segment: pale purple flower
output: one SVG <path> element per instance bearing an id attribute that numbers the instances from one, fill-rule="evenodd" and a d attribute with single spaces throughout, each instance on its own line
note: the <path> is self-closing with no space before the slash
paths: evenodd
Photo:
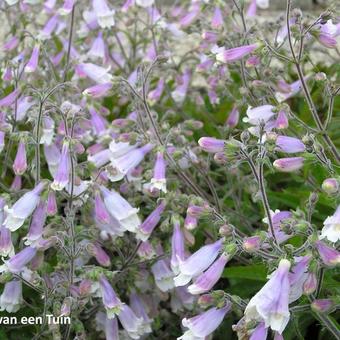
<path id="1" fill-rule="evenodd" d="M 91 63 L 82 63 L 77 65 L 75 69 L 77 74 L 83 77 L 87 77 L 91 79 L 95 82 L 99 84 L 103 84 L 111 82 L 112 78 L 112 75 L 108 73 L 110 69 L 110 66 L 109 68 L 105 68 L 95 64 Z"/>
<path id="2" fill-rule="evenodd" d="M 220 51 L 216 54 L 216 59 L 218 62 L 225 63 L 229 63 L 237 61 L 241 59 L 245 56 L 251 53 L 257 48 L 258 48 L 258 44 L 252 44 L 250 45 L 246 45 L 226 50 L 224 49 Z"/>
<path id="3" fill-rule="evenodd" d="M 223 272 L 225 266 L 228 260 L 228 255 L 223 253 L 206 271 L 195 279 L 193 283 L 188 287 L 188 291 L 193 295 L 205 293 L 206 292 L 213 288 L 213 286 L 217 283 L 221 276 Z"/>
<path id="4" fill-rule="evenodd" d="M 335 249 L 326 245 L 324 242 L 320 241 L 316 241 L 315 244 L 320 257 L 323 262 L 326 266 L 332 267 L 340 263 L 340 252 L 339 252 Z"/>
<path id="5" fill-rule="evenodd" d="M 110 83 L 104 83 L 95 85 L 88 88 L 83 91 L 83 95 L 88 96 L 94 98 L 100 98 L 105 96 L 108 95 L 113 85 L 113 84 L 109 82 Z"/>
<path id="6" fill-rule="evenodd" d="M 25 118 L 28 111 L 35 103 L 33 99 L 32 101 L 32 97 L 20 97 L 22 98 L 18 99 L 16 117 L 15 117 L 17 121 L 21 121 Z"/>
<path id="7" fill-rule="evenodd" d="M 110 9 L 108 5 L 106 0 L 92 0 L 92 4 L 94 12 L 96 15 L 98 22 L 99 26 L 102 28 L 109 28 L 115 25 L 115 22 L 114 17 L 115 11 Z"/>
<path id="8" fill-rule="evenodd" d="M 178 339 L 186 340 L 191 339 L 204 339 L 213 332 L 217 329 L 217 328 L 222 322 L 225 316 L 231 309 L 231 304 L 227 303 L 223 308 L 218 309 L 214 307 L 201 314 L 196 316 L 189 319 L 185 318 L 182 321 L 183 326 L 189 329 L 180 337 Z"/>
<path id="9" fill-rule="evenodd" d="M 13 169 L 15 174 L 17 175 L 21 175 L 26 171 L 27 167 L 27 161 L 25 143 L 22 141 L 20 141 L 18 147 L 15 159 L 13 165 Z"/>
<path id="10" fill-rule="evenodd" d="M 289 122 L 286 114 L 285 111 L 281 110 L 278 113 L 275 124 L 275 128 L 279 129 L 283 129 L 288 128 L 289 124 Z"/>
<path id="11" fill-rule="evenodd" d="M 110 257 L 98 243 L 90 243 L 87 245 L 87 249 L 90 254 L 95 257 L 97 261 L 101 266 L 105 267 L 109 267 L 111 264 Z"/>
<path id="12" fill-rule="evenodd" d="M 0 272 L 7 271 L 11 272 L 12 273 L 19 273 L 23 271 L 25 266 L 34 258 L 37 252 L 35 248 L 28 246 L 15 255 L 14 255 L 8 260 L 4 260 L 4 265 L 0 266 Z"/>
<path id="13" fill-rule="evenodd" d="M 11 190 L 15 190 L 13 191 L 20 190 L 22 187 L 22 176 L 18 175 L 15 175 L 15 176 L 12 182 L 11 186 Z"/>
<path id="14" fill-rule="evenodd" d="M 171 242 L 171 259 L 170 263 L 172 271 L 173 271 L 175 275 L 179 274 L 179 262 L 185 260 L 185 242 L 183 233 L 180 226 L 180 222 L 176 216 L 173 219 L 173 232 Z"/>
<path id="15" fill-rule="evenodd" d="M 166 205 L 164 200 L 163 199 L 148 217 L 147 217 L 138 229 L 137 232 L 136 236 L 137 238 L 143 240 L 141 241 L 146 241 L 150 236 L 152 232 L 159 222 L 161 218 L 161 216 L 164 211 Z"/>
<path id="16" fill-rule="evenodd" d="M 239 112 L 236 106 L 237 105 L 234 105 L 231 111 L 228 116 L 227 120 L 226 121 L 226 125 L 230 128 L 234 128 L 238 124 L 239 118 Z"/>
<path id="17" fill-rule="evenodd" d="M 20 308 L 21 304 L 23 303 L 22 288 L 22 284 L 20 280 L 14 280 L 9 282 L 5 284 L 3 292 L 0 297 L 0 310 L 2 311 L 6 310 L 5 311 L 9 313 L 13 313 L 17 312 Z"/>
<path id="18" fill-rule="evenodd" d="M 88 157 L 88 161 L 92 163 L 93 163 L 96 168 L 99 168 L 110 162 L 110 160 L 112 156 L 110 149 L 104 149 Z"/>
<path id="19" fill-rule="evenodd" d="M 140 164 L 144 158 L 146 154 L 150 152 L 153 148 L 155 146 L 149 143 L 140 148 L 134 149 L 122 156 L 117 158 L 111 157 L 111 166 L 109 170 L 108 176 L 110 180 L 114 182 L 123 179 L 126 175 Z"/>
<path id="20" fill-rule="evenodd" d="M 215 7 L 211 23 L 211 27 L 214 29 L 219 29 L 219 28 L 223 27 L 223 18 L 221 10 L 219 7 Z"/>
<path id="21" fill-rule="evenodd" d="M 45 224 L 47 212 L 46 209 L 46 204 L 42 199 L 39 203 L 32 216 L 32 219 L 30 224 L 29 231 L 26 238 L 25 245 L 34 245 L 38 240 L 42 238 L 44 224 Z"/>
<path id="22" fill-rule="evenodd" d="M 196 228 L 198 223 L 198 218 L 195 216 L 194 216 L 187 212 L 186 215 L 184 223 L 184 227 L 188 230 L 192 230 Z"/>
<path id="23" fill-rule="evenodd" d="M 290 158 L 282 158 L 278 159 L 273 162 L 273 166 L 278 170 L 282 172 L 293 172 L 298 170 L 302 168 L 303 167 L 304 159 L 303 157 L 292 157 Z"/>
<path id="24" fill-rule="evenodd" d="M 306 256 L 300 257 L 295 257 L 294 259 L 295 263 L 293 267 L 291 268 L 291 272 L 289 273 L 290 289 L 289 299 L 289 303 L 291 303 L 299 299 L 303 293 L 303 286 L 307 278 L 308 274 L 308 270 L 309 264 L 311 260 L 311 256 L 307 255 Z"/>
<path id="25" fill-rule="evenodd" d="M 91 116 L 91 121 L 92 127 L 96 135 L 99 136 L 103 134 L 107 129 L 107 122 L 102 115 L 100 115 L 93 107 L 89 107 L 89 112 Z M 103 84 L 99 85 L 96 86 L 102 86 Z"/>
<path id="26" fill-rule="evenodd" d="M 137 214 L 138 209 L 134 208 L 118 193 L 113 190 L 109 190 L 103 186 L 100 186 L 104 199 L 104 203 L 108 211 L 115 219 L 119 221 L 120 225 L 126 230 L 132 232 L 136 232 L 140 225 L 140 220 Z"/>
<path id="27" fill-rule="evenodd" d="M 288 84 L 283 81 L 278 82 L 278 85 L 279 91 L 275 93 L 275 96 L 278 102 L 280 103 L 290 98 L 296 94 L 301 90 L 301 82 L 302 81 L 298 80 L 290 84 Z M 310 75 L 304 77 L 304 80 L 308 80 L 310 77 Z"/>
<path id="28" fill-rule="evenodd" d="M 321 232 L 320 239 L 322 239 L 326 238 L 330 241 L 334 243 L 338 241 L 340 238 L 340 206 L 339 204 L 335 212 L 332 216 L 328 216 L 324 222 L 323 223 L 324 226 Z"/>
<path id="29" fill-rule="evenodd" d="M 44 152 L 46 163 L 47 161 L 49 171 L 53 177 L 55 175 L 59 165 L 61 154 L 59 148 L 55 145 L 57 144 L 51 143 L 53 144 L 44 144 Z"/>
<path id="30" fill-rule="evenodd" d="M 289 306 L 288 308 L 290 288 L 289 277 L 290 262 L 285 259 L 281 260 L 277 269 L 271 276 L 269 280 L 262 288 L 249 302 L 244 312 L 246 320 L 264 321 L 266 327 L 271 327 L 271 329 L 281 334 L 285 328 L 289 321 L 290 317 Z"/>
<path id="31" fill-rule="evenodd" d="M 275 236 L 278 242 L 281 243 L 285 241 L 291 237 L 291 235 L 287 235 L 286 233 L 282 231 L 281 226 L 282 223 L 286 220 L 292 217 L 292 213 L 288 211 L 281 211 L 277 209 L 277 210 L 274 211 L 276 212 L 270 211 L 272 223 L 273 224 Z M 272 237 L 272 233 L 270 228 L 269 227 L 268 219 L 266 216 L 263 220 L 264 223 L 268 224 L 268 232 L 271 237 Z"/>
<path id="32" fill-rule="evenodd" d="M 185 260 L 179 262 L 179 274 L 174 278 L 175 286 L 183 286 L 190 282 L 191 279 L 199 275 L 211 265 L 217 257 L 222 247 L 223 240 L 218 240 L 216 242 L 202 247 L 189 257 Z"/>
<path id="33" fill-rule="evenodd" d="M 178 103 L 182 103 L 184 100 L 186 96 L 190 82 L 191 78 L 191 71 L 187 69 L 182 75 L 177 77 L 177 85 L 174 91 L 172 91 L 171 95 L 175 102 Z"/>
<path id="34" fill-rule="evenodd" d="M 13 104 L 19 95 L 20 94 L 20 90 L 19 89 L 15 89 L 14 91 L 10 93 L 6 96 L 1 99 L 0 100 L 0 107 L 7 107 Z"/>
<path id="35" fill-rule="evenodd" d="M 49 191 L 48 197 L 47 200 L 47 204 L 46 211 L 48 216 L 54 216 L 57 212 L 57 207 L 56 196 L 54 191 Z"/>
<path id="36" fill-rule="evenodd" d="M 266 327 L 264 322 L 260 322 L 256 328 L 255 328 L 250 337 L 249 340 L 263 340 L 267 339 L 268 328 Z"/>
<path id="37" fill-rule="evenodd" d="M 5 144 L 5 133 L 4 131 L 0 131 L 0 154 L 4 148 Z"/>
<path id="38" fill-rule="evenodd" d="M 103 60 L 101 61 L 104 61 L 106 56 L 106 50 L 105 43 L 102 36 L 102 32 L 99 32 L 97 37 L 94 40 L 90 50 L 89 50 L 87 54 L 90 59 L 94 59 L 98 58 Z"/>
<path id="39" fill-rule="evenodd" d="M 136 315 L 133 311 L 128 305 L 124 304 L 121 308 L 121 309 L 118 315 L 120 322 L 130 338 L 135 339 L 140 339 L 140 338 L 145 332 L 144 326 L 143 323 L 143 319 L 136 316 Z"/>
<path id="40" fill-rule="evenodd" d="M 192 4 L 192 5 L 189 9 L 189 10 L 185 15 L 180 18 L 179 23 L 182 28 L 185 28 L 191 25 L 198 17 L 200 13 L 200 7 L 199 3 L 196 2 Z"/>
<path id="41" fill-rule="evenodd" d="M 311 272 L 307 274 L 307 277 L 303 285 L 303 293 L 307 295 L 309 295 L 315 292 L 317 288 L 318 284 L 318 280 L 316 274 L 313 272 Z"/>
<path id="42" fill-rule="evenodd" d="M 225 140 L 217 139 L 213 137 L 201 137 L 198 142 L 198 143 L 203 150 L 207 152 L 211 153 L 224 152 Z"/>
<path id="43" fill-rule="evenodd" d="M 105 320 L 105 332 L 106 340 L 119 340 L 119 331 L 117 317 L 112 318 L 110 319 L 106 317 Z"/>
<path id="44" fill-rule="evenodd" d="M 167 192 L 166 187 L 166 164 L 163 153 L 163 152 L 158 151 L 157 154 L 153 172 L 153 177 L 151 180 L 151 184 L 150 189 L 153 190 L 155 189 L 161 191 L 165 193 Z"/>
<path id="45" fill-rule="evenodd" d="M 148 98 L 152 104 L 158 101 L 162 95 L 162 94 L 164 90 L 165 82 L 164 78 L 161 78 L 158 82 L 156 88 L 148 93 Z"/>
<path id="46" fill-rule="evenodd" d="M 113 158 L 118 158 L 122 156 L 135 149 L 136 149 L 137 145 L 132 145 L 127 142 L 117 142 L 114 140 L 112 140 L 109 146 Z"/>
<path id="47" fill-rule="evenodd" d="M 146 307 L 142 299 L 138 294 L 134 293 L 133 292 L 130 296 L 130 304 L 131 308 L 137 317 L 143 320 L 143 333 L 151 333 L 152 331 L 151 325 L 152 321 L 148 316 L 147 314 Z"/>
<path id="48" fill-rule="evenodd" d="M 110 216 L 107 210 L 101 197 L 100 193 L 96 193 L 95 198 L 95 213 L 96 219 L 102 223 L 107 224 L 110 222 Z"/>
<path id="49" fill-rule="evenodd" d="M 160 260 L 159 260 L 151 266 L 151 271 L 154 277 L 156 285 L 162 292 L 166 292 L 174 287 L 174 283 L 173 278 L 174 275 L 172 271 L 169 267 L 168 261 L 164 260 L 166 259 L 162 259 Z"/>
<path id="50" fill-rule="evenodd" d="M 58 10 L 59 14 L 63 16 L 67 15 L 71 13 L 74 6 L 76 0 L 64 0 L 63 6 Z"/>
<path id="51" fill-rule="evenodd" d="M 317 36 L 319 42 L 324 46 L 331 49 L 336 48 L 337 44 L 337 41 L 331 34 L 320 32 Z"/>
<path id="52" fill-rule="evenodd" d="M 279 151 L 281 151 L 287 153 L 293 153 L 304 152 L 305 150 L 305 146 L 303 142 L 300 139 L 292 137 L 280 135 L 276 139 L 276 145 Z"/>
<path id="53" fill-rule="evenodd" d="M 122 303 L 118 297 L 110 284 L 104 275 L 101 275 L 99 281 L 101 292 L 103 304 L 106 310 L 107 316 L 110 319 L 114 318 L 116 314 L 120 313 L 124 304 Z"/>
<path id="54" fill-rule="evenodd" d="M 64 141 L 62 148 L 61 155 L 59 162 L 58 168 L 54 176 L 54 180 L 52 184 L 51 183 L 51 188 L 56 191 L 60 191 L 64 189 L 67 185 L 69 183 L 70 171 L 70 160 L 69 143 L 68 141 Z"/>
<path id="55" fill-rule="evenodd" d="M 49 39 L 56 28 L 58 23 L 58 16 L 57 14 L 53 16 L 46 22 L 46 23 L 43 29 L 41 30 L 39 35 L 41 39 Z"/>
<path id="56" fill-rule="evenodd" d="M 262 105 L 262 106 L 251 108 L 253 107 L 248 107 L 246 114 L 247 114 L 247 117 L 243 118 L 243 121 L 253 125 L 259 125 L 262 123 L 267 123 L 275 114 L 273 111 L 274 107 L 271 105 Z"/>
<path id="57" fill-rule="evenodd" d="M 14 231 L 21 227 L 24 223 L 27 218 L 31 215 L 37 206 L 39 202 L 41 193 L 44 188 L 45 184 L 40 182 L 33 190 L 26 193 L 18 200 L 15 203 L 11 208 L 5 206 L 5 211 L 7 215 L 3 225 L 9 229 L 9 230 Z"/>
<path id="58" fill-rule="evenodd" d="M 256 0 L 251 0 L 251 1 L 248 7 L 246 12 L 246 16 L 250 18 L 251 17 L 252 17 L 256 16 L 257 10 Z"/>
<path id="59" fill-rule="evenodd" d="M 19 42 L 19 39 L 15 36 L 13 36 L 2 45 L 2 49 L 6 51 L 10 51 L 14 49 L 18 46 Z"/>
<path id="60" fill-rule="evenodd" d="M 25 67 L 25 71 L 26 73 L 30 73 L 35 72 L 38 66 L 39 55 L 40 49 L 40 45 L 38 44 L 34 46 L 31 56 L 28 62 Z"/>
<path id="61" fill-rule="evenodd" d="M 261 244 L 261 240 L 260 236 L 258 236 L 254 235 L 256 236 L 247 237 L 243 239 L 242 247 L 248 252 L 252 252 L 257 250 L 260 249 Z"/>
<path id="62" fill-rule="evenodd" d="M 11 231 L 5 227 L 1 226 L 0 227 L 0 254 L 2 257 L 13 256 L 14 254 L 14 248 L 11 237 Z"/>

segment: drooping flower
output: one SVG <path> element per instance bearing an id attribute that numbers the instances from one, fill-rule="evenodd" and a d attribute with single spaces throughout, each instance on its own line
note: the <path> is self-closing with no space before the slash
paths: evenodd
<path id="1" fill-rule="evenodd" d="M 144 158 L 146 154 L 152 150 L 154 146 L 149 143 L 140 148 L 134 149 L 122 156 L 117 158 L 112 157 L 111 162 L 112 168 L 109 169 L 109 173 L 108 175 L 111 181 L 119 181 L 132 170 L 139 165 Z"/>
<path id="2" fill-rule="evenodd" d="M 216 330 L 223 320 L 225 316 L 231 309 L 231 304 L 227 303 L 224 307 L 219 309 L 214 307 L 201 314 L 196 316 L 189 319 L 185 318 L 182 321 L 183 326 L 189 329 L 189 330 L 185 332 L 182 336 L 178 338 L 178 340 L 183 339 L 181 340 L 194 339 L 205 339 L 209 335 Z"/>
<path id="3" fill-rule="evenodd" d="M 178 218 L 179 217 L 174 216 L 173 219 L 173 232 L 171 242 L 171 260 L 170 262 L 171 268 L 175 274 L 179 274 L 179 262 L 185 260 L 185 250 L 184 246 L 185 246 L 184 236 L 180 226 L 180 222 Z"/>
<path id="4" fill-rule="evenodd" d="M 166 204 L 164 200 L 163 199 L 148 217 L 147 217 L 138 229 L 137 232 L 136 236 L 137 238 L 143 240 L 141 241 L 145 241 L 148 239 L 152 232 L 159 222 L 162 214 L 164 211 Z"/>
<path id="5" fill-rule="evenodd" d="M 81 63 L 76 66 L 75 70 L 78 75 L 83 77 L 87 77 L 91 79 L 95 82 L 99 84 L 101 84 L 110 83 L 112 79 L 112 75 L 108 73 L 110 69 L 111 68 L 104 68 L 95 64 L 91 63 Z"/>
<path id="6" fill-rule="evenodd" d="M 9 313 L 13 313 L 17 312 L 20 308 L 21 304 L 23 303 L 22 288 L 22 284 L 20 280 L 12 280 L 14 281 L 7 282 L 5 285 L 3 292 L 0 297 L 0 310 L 2 311 L 6 310 L 5 311 Z"/>
<path id="7" fill-rule="evenodd" d="M 13 104 L 19 95 L 20 94 L 20 90 L 18 89 L 16 89 L 10 93 L 6 96 L 1 99 L 0 100 L 0 107 L 7 107 Z"/>
<path id="8" fill-rule="evenodd" d="M 326 245 L 323 241 L 317 241 L 315 242 L 316 248 L 323 262 L 326 266 L 332 267 L 340 263 L 340 252 L 339 252 L 335 249 Z"/>
<path id="9" fill-rule="evenodd" d="M 288 127 L 289 126 L 289 122 L 286 114 L 284 110 L 280 110 L 278 113 L 275 124 L 275 127 L 278 129 L 284 129 Z"/>
<path id="10" fill-rule="evenodd" d="M 211 23 L 211 27 L 214 29 L 219 29 L 219 28 L 223 27 L 223 18 L 221 10 L 219 7 L 215 7 Z"/>
<path id="11" fill-rule="evenodd" d="M 289 321 L 290 316 L 289 307 L 288 308 L 290 288 L 289 277 L 290 262 L 285 259 L 281 260 L 277 269 L 271 276 L 269 280 L 262 288 L 249 302 L 244 312 L 246 320 L 264 321 L 266 327 L 271 327 L 271 329 L 276 331 L 281 334 Z"/>
<path id="12" fill-rule="evenodd" d="M 316 274 L 313 272 L 311 272 L 307 274 L 307 277 L 303 285 L 303 293 L 307 295 L 309 295 L 315 292 L 317 288 L 318 284 L 318 282 Z"/>
<path id="13" fill-rule="evenodd" d="M 69 183 L 70 171 L 70 160 L 69 143 L 68 141 L 64 141 L 62 148 L 61 155 L 58 168 L 54 176 L 54 180 L 52 184 L 51 183 L 51 188 L 56 191 L 60 191 L 64 189 L 67 185 Z"/>
<path id="14" fill-rule="evenodd" d="M 198 142 L 198 143 L 203 150 L 207 152 L 212 153 L 223 152 L 224 150 L 225 144 L 225 140 L 218 139 L 211 137 L 201 137 Z"/>
<path id="15" fill-rule="evenodd" d="M 237 61 L 241 59 L 245 56 L 251 53 L 257 48 L 258 48 L 258 44 L 254 44 L 241 46 L 239 47 L 233 48 L 226 50 L 224 49 L 220 51 L 216 54 L 216 60 L 222 63 L 229 63 Z"/>
<path id="16" fill-rule="evenodd" d="M 275 114 L 273 111 L 274 107 L 271 105 L 262 105 L 262 106 L 251 108 L 253 107 L 248 107 L 246 114 L 247 114 L 247 117 L 243 118 L 243 121 L 256 126 L 261 124 L 262 123 L 267 123 L 269 119 L 271 119 Z"/>
<path id="17" fill-rule="evenodd" d="M 106 96 L 112 88 L 113 84 L 109 82 L 110 83 L 104 83 L 95 85 L 88 88 L 83 91 L 83 93 L 86 97 L 87 96 L 94 98 L 100 98 Z"/>
<path id="18" fill-rule="evenodd" d="M 234 128 L 238 123 L 239 119 L 239 112 L 236 105 L 234 105 L 231 112 L 230 113 L 226 121 L 226 125 L 230 128 Z"/>
<path id="19" fill-rule="evenodd" d="M 250 337 L 249 340 L 266 340 L 267 338 L 268 328 L 266 327 L 264 322 L 260 322 L 253 332 L 252 332 Z"/>
<path id="20" fill-rule="evenodd" d="M 99 26 L 102 28 L 109 28 L 115 25 L 115 23 L 114 16 L 115 12 L 112 8 L 112 11 L 107 4 L 106 0 L 93 0 L 92 3 L 94 12 L 96 15 L 98 22 Z"/>
<path id="21" fill-rule="evenodd" d="M 34 258 L 37 252 L 38 251 L 34 248 L 29 246 L 22 250 L 18 253 L 14 255 L 8 260 L 4 260 L 4 265 L 0 266 L 0 272 L 8 271 L 12 273 L 19 273 L 23 271 L 25 266 Z"/>
<path id="22" fill-rule="evenodd" d="M 57 205 L 55 193 L 54 191 L 50 191 L 48 195 L 47 204 L 47 206 L 46 211 L 48 216 L 54 216 L 57 212 Z"/>
<path id="23" fill-rule="evenodd" d="M 146 333 L 150 333 L 152 332 L 151 325 L 152 321 L 148 316 L 145 305 L 142 299 L 138 294 L 134 293 L 133 292 L 130 296 L 130 304 L 131 308 L 137 317 L 143 320 L 143 330 L 143 334 Z"/>
<path id="24" fill-rule="evenodd" d="M 282 158 L 278 159 L 273 162 L 273 166 L 278 170 L 282 172 L 293 172 L 298 170 L 302 168 L 303 167 L 304 159 L 303 157 L 292 157 L 290 158 Z"/>
<path id="25" fill-rule="evenodd" d="M 324 226 L 321 232 L 320 239 L 322 239 L 326 238 L 330 241 L 335 243 L 336 242 L 340 239 L 340 206 L 339 204 L 335 212 L 332 216 L 328 216 L 326 220 L 323 223 Z"/>
<path id="26" fill-rule="evenodd" d="M 118 193 L 113 190 L 109 190 L 103 186 L 100 186 L 104 199 L 104 203 L 109 213 L 116 219 L 117 219 L 123 228 L 131 232 L 136 232 L 141 223 L 139 218 L 137 214 L 138 209 L 134 208 Z"/>
<path id="27" fill-rule="evenodd" d="M 32 216 L 31 225 L 30 223 L 29 231 L 26 238 L 25 245 L 31 245 L 38 241 L 38 240 L 42 238 L 44 224 L 45 224 L 47 212 L 46 211 L 46 204 L 42 199 L 39 203 Z"/>
<path id="28" fill-rule="evenodd" d="M 191 78 L 191 72 L 188 68 L 182 75 L 177 77 L 177 85 L 174 91 L 172 91 L 171 95 L 175 102 L 178 103 L 182 103 L 184 100 L 186 96 L 190 82 Z"/>
<path id="29" fill-rule="evenodd" d="M 167 192 L 166 187 L 166 164 L 163 153 L 161 152 L 157 152 L 156 160 L 155 162 L 153 174 L 153 178 L 151 179 L 151 183 L 150 188 L 153 192 L 154 189 L 161 191 L 165 193 Z"/>
<path id="30" fill-rule="evenodd" d="M 106 317 L 105 320 L 105 335 L 107 340 L 119 340 L 119 331 L 117 317 L 112 318 L 110 319 Z"/>
<path id="31" fill-rule="evenodd" d="M 21 175 L 26 171 L 27 167 L 27 161 L 25 143 L 22 141 L 21 140 L 18 146 L 17 152 L 13 165 L 13 169 L 15 174 L 17 175 Z"/>
<path id="32" fill-rule="evenodd" d="M 21 227 L 26 219 L 31 215 L 37 206 L 40 198 L 40 194 L 44 188 L 45 184 L 40 182 L 33 190 L 26 193 L 10 208 L 5 205 L 5 211 L 7 214 L 4 224 L 9 230 L 14 231 Z"/>
<path id="33" fill-rule="evenodd" d="M 102 298 L 104 307 L 105 307 L 107 313 L 107 317 L 110 319 L 114 318 L 116 314 L 120 313 L 124 304 L 122 303 L 118 297 L 110 284 L 104 275 L 101 275 L 99 282 L 101 290 Z"/>
<path id="34" fill-rule="evenodd" d="M 31 73 L 36 71 L 38 64 L 40 48 L 40 45 L 38 44 L 35 46 L 34 47 L 31 56 L 28 62 L 25 67 L 25 72 L 27 73 Z"/>
<path id="35" fill-rule="evenodd" d="M 293 302 L 299 299 L 301 296 L 303 292 L 303 286 L 308 276 L 308 268 L 311 258 L 311 256 L 307 255 L 306 256 L 294 258 L 295 262 L 294 266 L 293 266 L 289 275 L 290 286 L 289 303 Z"/>
<path id="36" fill-rule="evenodd" d="M 280 135 L 281 136 L 277 136 L 276 141 L 276 145 L 279 151 L 281 151 L 287 153 L 293 153 L 304 152 L 305 150 L 305 146 L 303 142 L 300 139 L 292 137 Z"/>
<path id="37" fill-rule="evenodd" d="M 196 279 L 194 281 L 188 288 L 188 291 L 193 295 L 205 293 L 206 292 L 213 288 L 213 287 L 217 282 L 220 278 L 223 272 L 225 266 L 228 260 L 228 255 L 223 253 L 207 270 Z"/>
<path id="38" fill-rule="evenodd" d="M 0 229 L 0 254 L 2 257 L 13 256 L 14 254 L 14 248 L 11 237 L 11 233 L 10 230 L 5 227 L 1 226 Z"/>
<path id="39" fill-rule="evenodd" d="M 155 282 L 157 286 L 162 292 L 166 292 L 174 287 L 174 283 L 173 279 L 174 275 L 172 271 L 169 267 L 168 261 L 164 260 L 166 259 L 161 259 L 152 265 L 151 270 L 155 280 Z"/>
<path id="40" fill-rule="evenodd" d="M 174 278 L 175 286 L 183 286 L 190 282 L 192 278 L 197 276 L 210 266 L 217 257 L 222 246 L 222 240 L 215 241 L 217 242 L 202 247 L 184 261 L 179 263 L 179 274 Z"/>
<path id="41" fill-rule="evenodd" d="M 98 263 L 102 266 L 107 267 L 111 265 L 110 257 L 98 243 L 90 243 L 87 245 L 87 249 L 90 254 L 95 257 Z"/>
<path id="42" fill-rule="evenodd" d="M 125 330 L 128 334 L 130 338 L 135 339 L 139 339 L 145 332 L 145 331 L 143 323 L 143 319 L 136 316 L 136 315 L 133 311 L 128 305 L 124 304 L 121 308 L 121 309 L 118 315 L 120 322 Z"/>

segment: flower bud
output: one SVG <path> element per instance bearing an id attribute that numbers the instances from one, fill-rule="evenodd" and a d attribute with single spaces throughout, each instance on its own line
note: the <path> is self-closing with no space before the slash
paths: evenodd
<path id="1" fill-rule="evenodd" d="M 251 252 L 260 248 L 261 240 L 260 236 L 251 236 L 253 237 L 248 237 L 243 240 L 243 244 L 242 245 L 243 249 L 247 251 L 247 252 Z"/>
<path id="2" fill-rule="evenodd" d="M 211 137 L 203 137 L 199 139 L 198 143 L 203 150 L 210 153 L 222 152 L 224 149 L 225 141 Z"/>
<path id="3" fill-rule="evenodd" d="M 329 179 L 325 179 L 322 184 L 322 188 L 328 195 L 332 195 L 336 194 L 339 190 L 339 183 L 337 179 L 333 178 L 327 178 Z"/>
<path id="4" fill-rule="evenodd" d="M 312 302 L 311 305 L 312 310 L 313 310 L 318 313 L 329 313 L 334 305 L 333 301 L 329 299 L 317 299 Z"/>
<path id="5" fill-rule="evenodd" d="M 309 295 L 313 293 L 314 293 L 317 288 L 317 278 L 314 272 L 311 272 L 310 274 L 309 272 L 306 280 L 303 285 L 303 290 L 304 294 Z"/>
<path id="6" fill-rule="evenodd" d="M 289 158 L 284 158 L 278 159 L 274 161 L 273 166 L 278 170 L 282 172 L 293 172 L 298 170 L 303 167 L 304 158 L 300 157 L 293 157 Z"/>
<path id="7" fill-rule="evenodd" d="M 203 307 L 201 308 L 206 308 L 212 305 L 213 305 L 214 301 L 213 297 L 209 294 L 204 294 L 199 297 L 198 302 L 199 306 Z"/>
<path id="8" fill-rule="evenodd" d="M 233 228 L 227 224 L 223 225 L 219 228 L 219 234 L 222 236 L 226 236 L 226 237 L 231 235 L 233 231 Z"/>

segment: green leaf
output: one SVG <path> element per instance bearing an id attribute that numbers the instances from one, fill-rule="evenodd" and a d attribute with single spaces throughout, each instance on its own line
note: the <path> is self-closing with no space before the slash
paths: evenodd
<path id="1" fill-rule="evenodd" d="M 266 281 L 267 274 L 267 270 L 265 266 L 261 264 L 256 264 L 254 265 L 229 267 L 225 269 L 222 276 L 225 278 L 234 279 L 246 279 L 260 281 Z"/>

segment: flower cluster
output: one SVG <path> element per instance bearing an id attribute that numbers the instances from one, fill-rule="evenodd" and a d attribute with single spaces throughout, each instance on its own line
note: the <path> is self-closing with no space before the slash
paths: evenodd
<path id="1" fill-rule="evenodd" d="M 2 0 L 0 16 L 5 23 L 1 29 L 0 66 L 0 254 L 0 310 L 6 313 L 69 316 L 72 324 L 49 325 L 45 323 L 27 330 L 27 338 L 76 339 L 103 337 L 109 340 L 150 338 L 194 340 L 216 338 L 260 339 L 294 337 L 304 313 L 310 314 L 296 335 L 297 339 L 317 329 L 339 339 L 339 330 L 332 314 L 340 304 L 336 289 L 336 268 L 340 262 L 340 153 L 338 147 L 339 74 L 336 63 L 339 52 L 340 16 L 329 9 L 315 18 L 293 8 L 288 0 L 285 14 L 274 18 L 265 13 L 271 5 L 268 0 L 230 1 L 193 0 L 174 2 L 147 0 Z M 23 336 L 6 327 L 2 334 Z"/>

